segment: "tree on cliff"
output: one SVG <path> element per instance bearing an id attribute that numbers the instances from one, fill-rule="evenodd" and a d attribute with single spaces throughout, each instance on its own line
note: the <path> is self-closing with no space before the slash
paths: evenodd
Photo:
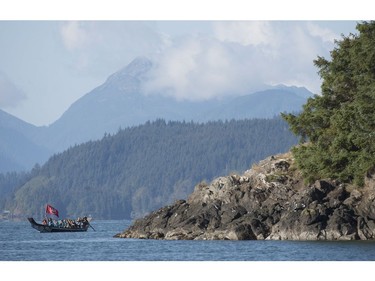
<path id="1" fill-rule="evenodd" d="M 309 99 L 303 108 L 302 113 L 297 116 L 292 114 L 282 114 L 284 119 L 289 123 L 292 131 L 301 137 L 302 145 L 296 147 L 292 150 L 298 165 L 307 181 L 311 182 L 319 178 L 331 177 L 347 182 L 352 182 L 363 186 L 365 174 L 374 172 L 375 166 L 375 37 L 375 21 L 358 23 L 356 27 L 358 34 L 351 34 L 347 37 L 342 36 L 342 40 L 335 42 L 335 47 L 331 53 L 331 61 L 319 56 L 314 62 L 319 70 L 319 74 L 322 79 L 321 94 Z"/>

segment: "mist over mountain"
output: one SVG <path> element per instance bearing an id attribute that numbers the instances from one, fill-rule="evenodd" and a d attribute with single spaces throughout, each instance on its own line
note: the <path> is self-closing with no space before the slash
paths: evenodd
<path id="1" fill-rule="evenodd" d="M 209 106 L 209 102 L 200 103 L 184 102 L 179 102 L 172 98 L 151 95 L 147 96 L 142 95 L 141 91 L 142 83 L 145 79 L 145 73 L 151 68 L 152 62 L 145 58 L 137 58 L 126 67 L 110 76 L 104 84 L 96 88 L 78 100 L 63 114 L 61 118 L 54 123 L 49 128 L 49 141 L 46 145 L 55 150 L 60 151 L 71 145 L 78 144 L 90 140 L 100 139 L 106 133 L 113 133 L 118 131 L 120 127 L 125 128 L 130 126 L 137 125 L 160 118 L 167 120 L 189 120 L 198 112 Z"/>
<path id="2" fill-rule="evenodd" d="M 4 113 L 0 114 L 0 131 L 3 137 L 0 142 L 0 172 L 30 169 L 37 163 L 42 164 L 52 153 L 61 152 L 70 147 L 87 141 L 101 139 L 105 133 L 115 134 L 119 129 L 143 124 L 148 121 L 153 121 L 161 118 L 167 121 L 186 121 L 203 122 L 221 120 L 261 118 L 271 118 L 278 115 L 282 112 L 296 112 L 301 110 L 308 97 L 313 95 L 305 88 L 285 85 L 267 86 L 261 91 L 240 96 L 233 94 L 219 99 L 201 100 L 203 101 L 180 100 L 161 92 L 150 94 L 145 94 L 144 88 L 148 81 L 150 72 L 154 66 L 150 59 L 143 57 L 138 57 L 125 67 L 112 75 L 101 85 L 97 87 L 73 103 L 59 119 L 48 127 L 36 127 Z"/>
<path id="3" fill-rule="evenodd" d="M 72 145 L 101 138 L 106 133 L 115 133 L 121 128 L 137 125 L 160 118 L 167 120 L 204 122 L 208 121 L 253 118 L 271 118 L 282 112 L 295 112 L 300 110 L 307 98 L 313 94 L 304 88 L 281 86 L 271 87 L 267 90 L 239 97 L 230 97 L 200 101 L 178 100 L 173 97 L 165 96 L 161 93 L 144 95 L 143 88 L 148 78 L 147 74 L 152 69 L 153 65 L 151 61 L 144 57 L 138 57 L 127 66 L 109 77 L 105 83 L 90 92 L 78 100 L 54 123 L 48 129 L 48 143 L 44 144 L 54 151 L 61 151 Z"/>

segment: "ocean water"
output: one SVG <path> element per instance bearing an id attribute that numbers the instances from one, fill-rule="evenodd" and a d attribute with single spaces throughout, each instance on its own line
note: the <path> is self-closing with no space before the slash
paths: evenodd
<path id="1" fill-rule="evenodd" d="M 375 261 L 375 241 L 232 241 L 174 241 L 152 240 L 126 239 L 113 238 L 113 235 L 122 231 L 130 225 L 131 221 L 92 221 L 91 224 L 96 231 L 91 228 L 86 232 L 80 233 L 40 233 L 31 227 L 30 223 L 26 220 L 21 222 L 0 222 L 0 261 L 7 261 Z"/>

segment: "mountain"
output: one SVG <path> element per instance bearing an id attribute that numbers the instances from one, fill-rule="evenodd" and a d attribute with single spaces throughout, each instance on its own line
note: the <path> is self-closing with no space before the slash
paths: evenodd
<path id="1" fill-rule="evenodd" d="M 187 102 L 181 103 L 171 98 L 166 98 L 162 96 L 145 96 L 141 94 L 141 87 L 147 72 L 152 66 L 152 62 L 145 58 L 137 58 L 126 67 L 110 76 L 104 84 L 96 88 L 78 100 L 54 123 L 50 126 L 48 136 L 50 148 L 60 151 L 72 145 L 81 143 L 90 140 L 100 139 L 106 133 L 114 133 L 118 131 L 120 127 L 125 128 L 130 126 L 142 124 L 150 120 L 154 120 L 161 118 L 168 120 L 179 120 L 190 119 L 188 113 L 193 109 L 192 104 Z"/>
<path id="2" fill-rule="evenodd" d="M 1 134 L 0 143 L 0 173 L 30 169 L 37 163 L 42 163 L 47 160 L 51 153 L 46 147 L 35 142 L 34 139 L 40 132 L 44 130 L 43 128 L 39 128 L 23 121 L 1 110 L 0 111 L 0 136 Z"/>
<path id="3" fill-rule="evenodd" d="M 306 89 L 301 87 L 279 85 L 270 87 L 261 91 L 238 97 L 229 97 L 204 101 L 179 101 L 171 97 L 166 97 L 161 94 L 143 95 L 142 89 L 148 78 L 148 74 L 154 64 L 146 57 L 138 57 L 125 67 L 112 75 L 102 84 L 85 95 L 72 104 L 57 121 L 47 127 L 35 127 L 4 112 L 0 115 L 0 131 L 4 137 L 0 141 L 0 172 L 29 169 L 37 162 L 41 164 L 53 153 L 61 152 L 70 147 L 87 141 L 101 139 L 105 133 L 115 134 L 119 129 L 138 125 L 161 118 L 165 120 L 205 122 L 209 121 L 254 118 L 271 118 L 278 115 L 282 112 L 295 112 L 300 111 L 307 98 L 313 94 Z"/>
<path id="4" fill-rule="evenodd" d="M 163 205 L 184 197 L 191 192 L 195 184 L 203 180 L 209 181 L 219 175 L 247 169 L 256 161 L 268 155 L 286 151 L 297 143 L 297 139 L 288 129 L 287 123 L 279 118 L 265 119 L 220 121 L 204 123 L 183 122 L 159 120 L 124 129 L 113 135 L 107 135 L 100 140 L 87 142 L 70 148 L 62 153 L 55 154 L 42 166 L 34 168 L 32 172 L 19 178 L 9 177 L 11 181 L 17 183 L 17 188 L 7 183 L 8 179 L 0 177 L 0 185 L 8 186 L 7 190 L 0 189 L 0 210 L 6 208 L 12 211 L 15 216 L 42 216 L 44 203 L 48 202 L 58 208 L 62 216 L 78 216 L 91 214 L 97 219 L 127 219 L 140 216 Z"/>
<path id="5" fill-rule="evenodd" d="M 294 92 L 287 90 L 287 88 L 281 89 L 278 88 L 274 89 L 270 89 L 253 93 L 253 94 L 238 97 L 228 101 L 224 104 L 220 105 L 206 113 L 202 117 L 202 119 L 209 120 L 219 119 L 222 120 L 252 118 L 271 118 L 278 115 L 282 112 L 297 112 L 301 109 L 303 104 L 306 103 L 306 98 L 302 97 Z"/>
<path id="6" fill-rule="evenodd" d="M 272 89 L 276 89 L 283 90 L 294 93 L 295 94 L 300 97 L 305 98 L 303 99 L 308 99 L 308 98 L 313 96 L 313 93 L 308 90 L 304 87 L 291 86 L 287 86 L 282 84 L 278 84 L 280 85 L 277 85 L 269 88 Z"/>
<path id="7" fill-rule="evenodd" d="M 48 129 L 48 143 L 44 144 L 54 151 L 61 151 L 72 145 L 81 143 L 90 140 L 100 139 L 106 133 L 116 133 L 118 129 L 141 124 L 161 118 L 166 120 L 203 122 L 208 121 L 253 118 L 271 118 L 285 111 L 299 111 L 310 93 L 305 88 L 291 87 L 280 85 L 268 90 L 234 98 L 225 98 L 221 100 L 197 101 L 178 101 L 172 97 L 166 97 L 162 95 L 142 95 L 142 87 L 147 80 L 147 73 L 152 69 L 153 65 L 149 59 L 142 57 L 138 57 L 127 66 L 109 77 L 104 83 L 79 99 L 54 123 Z"/>

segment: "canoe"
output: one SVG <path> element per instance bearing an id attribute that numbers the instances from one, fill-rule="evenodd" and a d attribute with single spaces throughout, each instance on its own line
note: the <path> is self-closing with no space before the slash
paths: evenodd
<path id="1" fill-rule="evenodd" d="M 90 225 L 89 223 L 84 224 L 80 227 L 74 227 L 76 228 L 68 227 L 64 227 L 50 226 L 37 223 L 33 218 L 28 218 L 29 222 L 30 222 L 32 227 L 42 233 L 49 232 L 83 232 L 87 231 L 87 230 Z"/>

